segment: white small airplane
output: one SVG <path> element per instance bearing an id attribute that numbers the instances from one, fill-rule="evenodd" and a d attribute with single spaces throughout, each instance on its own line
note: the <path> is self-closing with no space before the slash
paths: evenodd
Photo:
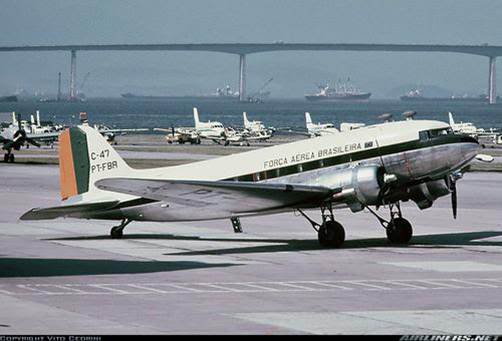
<path id="1" fill-rule="evenodd" d="M 450 112 L 448 112 L 449 119 L 449 123 L 455 133 L 459 133 L 471 135 L 471 136 L 476 137 L 480 135 L 485 133 L 485 130 L 482 128 L 478 128 L 475 126 L 470 122 L 465 122 L 456 123 L 453 118 L 453 114 Z"/>
<path id="2" fill-rule="evenodd" d="M 188 128 L 180 127 L 176 128 L 173 126 L 170 128 L 154 128 L 153 131 L 159 131 L 167 133 L 165 137 L 167 142 L 170 144 L 175 143 L 183 144 L 187 143 L 194 144 L 200 144 L 201 142 L 199 135 L 193 128 Z"/>
<path id="3" fill-rule="evenodd" d="M 117 134 L 124 135 L 128 133 L 133 133 L 146 132 L 150 130 L 147 128 L 111 128 L 108 126 L 101 124 L 94 124 L 94 128 L 98 130 L 106 139 L 109 143 L 117 144 L 118 143 L 114 140 Z"/>
<path id="4" fill-rule="evenodd" d="M 194 106 L 193 111 L 195 125 L 195 129 L 201 138 L 210 139 L 214 141 L 224 140 L 225 136 L 225 128 L 222 123 L 216 121 L 212 122 L 211 121 L 203 122 L 200 121 L 199 116 L 198 109 Z"/>
<path id="5" fill-rule="evenodd" d="M 321 124 L 321 123 L 314 124 L 312 121 L 311 116 L 309 112 L 305 112 L 306 127 L 309 135 L 312 137 L 324 136 L 327 135 L 336 134 L 340 132 L 335 126 L 334 124 L 330 123 Z"/>
<path id="6" fill-rule="evenodd" d="M 40 147 L 40 142 L 53 141 L 58 138 L 60 132 L 39 133 L 33 134 L 26 131 L 30 131 L 30 126 L 29 122 L 16 117 L 16 113 L 12 113 L 12 124 L 4 128 L 0 132 L 0 143 L 2 143 L 2 149 L 5 150 L 4 158 L 4 162 L 15 162 L 15 158 L 13 150 L 17 151 L 21 149 L 22 146 L 27 146 L 32 145 Z"/>
<path id="7" fill-rule="evenodd" d="M 247 113 L 245 112 L 243 112 L 243 116 L 244 128 L 251 132 L 259 132 L 267 130 L 267 129 L 263 123 L 262 121 L 252 120 L 254 121 L 249 121 L 247 117 Z"/>
<path id="8" fill-rule="evenodd" d="M 499 131 L 495 128 L 484 129 L 475 127 L 472 123 L 468 122 L 464 123 L 465 122 L 456 123 L 453 118 L 453 114 L 449 111 L 449 123 L 452 128 L 454 132 L 459 133 L 467 134 L 473 137 L 478 138 L 482 137 L 486 139 L 491 139 L 493 144 L 502 144 L 502 136 Z"/>
<path id="9" fill-rule="evenodd" d="M 58 124 L 51 124 L 53 123 L 43 125 L 40 118 L 40 113 L 37 109 L 36 114 L 36 116 L 32 115 L 31 116 L 31 124 L 29 127 L 29 133 L 34 134 L 42 134 L 54 132 L 58 132 L 63 130 L 65 126 Z"/>
<path id="10" fill-rule="evenodd" d="M 272 137 L 274 129 L 268 128 L 264 125 L 262 121 L 255 121 L 257 120 L 249 121 L 246 112 L 243 112 L 243 119 L 245 132 L 244 133 L 246 140 L 264 141 Z"/>
<path id="11" fill-rule="evenodd" d="M 120 224 L 111 229 L 111 237 L 122 238 L 124 228 L 132 221 L 190 221 L 231 218 L 235 233 L 241 231 L 239 217 L 269 214 L 288 211 L 297 211 L 309 221 L 317 232 L 320 244 L 324 246 L 339 247 L 345 239 L 344 227 L 335 220 L 334 208 L 349 208 L 353 213 L 366 209 L 376 217 L 385 230 L 391 243 L 408 243 L 412 236 L 412 225 L 402 215 L 399 202 L 411 200 L 421 209 L 429 208 L 437 198 L 450 194 L 454 218 L 457 213 L 456 181 L 461 179 L 461 169 L 477 156 L 480 146 L 477 140 L 467 135 L 455 134 L 447 123 L 427 120 L 407 120 L 383 123 L 364 127 L 347 132 L 328 135 L 178 166 L 147 169 L 132 169 L 96 130 L 86 124 L 68 129 L 60 135 L 60 176 L 62 205 L 54 207 L 33 209 L 22 215 L 21 220 L 54 219 L 60 217 L 91 219 L 121 220 Z M 321 223 L 314 222 L 303 210 L 320 207 Z M 389 218 L 384 218 L 371 207 L 388 206 Z"/>

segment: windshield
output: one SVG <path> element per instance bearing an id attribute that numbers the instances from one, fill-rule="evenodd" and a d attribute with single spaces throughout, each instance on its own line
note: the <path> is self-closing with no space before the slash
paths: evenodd
<path id="1" fill-rule="evenodd" d="M 454 133 L 450 126 L 447 128 L 433 129 L 419 132 L 419 136 L 420 140 L 425 140 L 441 136 L 450 135 Z"/>

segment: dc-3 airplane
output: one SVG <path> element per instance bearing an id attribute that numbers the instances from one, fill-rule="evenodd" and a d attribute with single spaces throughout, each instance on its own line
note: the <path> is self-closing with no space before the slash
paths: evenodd
<path id="1" fill-rule="evenodd" d="M 407 120 L 383 123 L 339 133 L 183 165 L 142 170 L 130 168 L 96 130 L 86 125 L 70 128 L 60 135 L 60 175 L 62 206 L 46 208 L 35 208 L 25 213 L 20 220 L 36 220 L 69 217 L 91 219 L 121 220 L 120 224 L 111 229 L 111 237 L 120 238 L 125 227 L 132 221 L 190 221 L 231 218 L 235 232 L 241 231 L 239 217 L 297 210 L 308 220 L 317 232 L 320 245 L 338 248 L 345 241 L 344 227 L 335 220 L 334 208 L 348 208 L 355 213 L 366 208 L 374 215 L 385 229 L 391 243 L 406 243 L 412 238 L 412 226 L 402 215 L 399 202 L 412 200 L 422 209 L 429 208 L 437 198 L 451 194 L 454 218 L 457 211 L 456 182 L 461 176 L 461 169 L 477 156 L 480 146 L 475 139 L 467 135 L 454 134 L 448 123 L 425 120 Z M 321 223 L 314 222 L 303 210 L 320 207 Z M 391 216 L 386 219 L 377 214 L 373 207 L 388 206 Z"/>

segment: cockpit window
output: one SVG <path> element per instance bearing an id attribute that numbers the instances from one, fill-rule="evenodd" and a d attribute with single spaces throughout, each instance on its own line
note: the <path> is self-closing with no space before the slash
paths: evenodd
<path id="1" fill-rule="evenodd" d="M 453 134 L 453 130 L 449 127 L 448 128 L 444 128 L 428 130 L 419 132 L 419 139 L 421 140 L 425 140 L 434 138 L 442 136 L 449 135 Z"/>

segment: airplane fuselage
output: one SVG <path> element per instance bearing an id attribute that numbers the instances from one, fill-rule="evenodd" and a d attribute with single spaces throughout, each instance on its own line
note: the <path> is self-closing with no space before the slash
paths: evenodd
<path id="1" fill-rule="evenodd" d="M 436 198 L 450 193 L 444 183 L 445 177 L 465 165 L 477 154 L 479 146 L 476 140 L 468 136 L 453 134 L 448 124 L 442 122 L 417 120 L 393 122 L 364 127 L 351 131 L 261 149 L 179 166 L 141 170 L 132 170 L 126 174 L 116 172 L 113 168 L 103 170 L 110 177 L 124 177 L 169 180 L 191 180 L 260 182 L 298 184 L 321 186 L 332 188 L 342 188 L 349 199 L 337 203 L 338 207 L 348 207 L 355 211 L 362 210 L 364 206 L 377 205 L 398 200 L 414 200 L 420 208 L 429 207 Z M 121 202 L 118 208 L 97 215 L 93 213 L 92 218 L 162 221 L 180 221 L 214 219 L 229 217 L 210 209 L 188 210 L 178 204 L 141 199 L 131 195 L 113 193 Z M 91 194 L 105 200 L 111 197 L 109 192 L 97 189 Z M 389 186 L 385 199 L 375 196 L 382 186 Z M 249 214 L 265 214 L 274 212 L 249 212 Z M 91 173 L 90 182 L 93 187 L 93 173 Z"/>

